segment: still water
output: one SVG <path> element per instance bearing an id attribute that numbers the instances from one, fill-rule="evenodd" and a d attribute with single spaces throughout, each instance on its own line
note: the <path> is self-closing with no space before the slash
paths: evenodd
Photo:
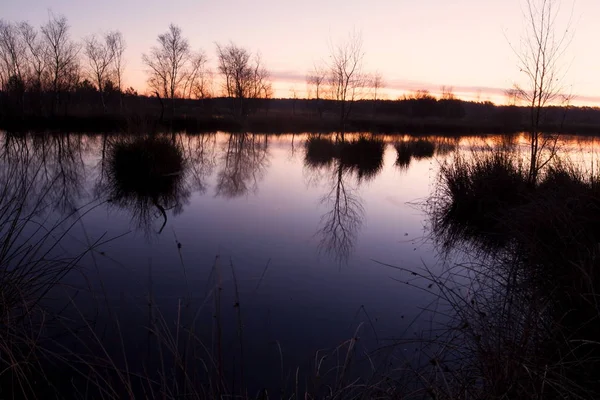
<path id="1" fill-rule="evenodd" d="M 507 140 L 499 137 L 451 139 L 433 136 L 418 140 L 403 136 L 379 136 L 372 140 L 359 135 L 345 134 L 344 141 L 357 146 L 340 149 L 334 135 L 280 135 L 234 134 L 186 135 L 169 135 L 138 151 L 154 154 L 151 168 L 134 153 L 140 139 L 111 135 L 75 135 L 17 136 L 4 134 L 4 166 L 23 164 L 21 173 L 30 175 L 44 201 L 39 221 L 59 221 L 65 234 L 60 250 L 72 254 L 90 249 L 47 301 L 58 306 L 66 298 L 82 314 L 100 324 L 119 321 L 119 341 L 107 334 L 106 347 L 134 353 L 142 346 L 155 309 L 160 311 L 160 318 L 170 324 L 186 318 L 198 327 L 198 336 L 214 342 L 216 324 L 225 356 L 247 366 L 246 378 L 259 386 L 266 381 L 279 379 L 282 359 L 286 370 L 310 363 L 319 349 L 333 349 L 351 337 L 360 336 L 361 351 L 368 351 L 414 335 L 430 326 L 432 297 L 409 284 L 413 277 L 395 268 L 437 271 L 453 260 L 440 257 L 429 235 L 424 202 L 434 192 L 440 165 L 457 151 L 467 151 Z M 564 142 L 565 149 L 576 152 L 590 143 L 573 140 Z M 153 168 L 159 179 L 140 171 Z M 413 351 L 406 345 L 400 351 Z"/>

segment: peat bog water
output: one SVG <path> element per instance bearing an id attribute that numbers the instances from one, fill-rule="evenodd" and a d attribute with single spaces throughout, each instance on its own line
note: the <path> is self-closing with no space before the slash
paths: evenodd
<path id="1" fill-rule="evenodd" d="M 379 145 L 343 152 L 335 149 L 335 135 L 179 134 L 162 136 L 158 147 L 176 146 L 179 155 L 154 160 L 155 164 L 174 162 L 173 168 L 159 169 L 160 181 L 133 173 L 140 166 L 131 151 L 137 139 L 118 135 L 49 134 L 42 136 L 2 134 L 5 170 L 9 164 L 44 189 L 32 191 L 42 196 L 44 208 L 35 217 L 44 224 L 60 221 L 65 228 L 72 225 L 61 242 L 60 252 L 75 254 L 93 246 L 45 300 L 56 308 L 67 302 L 100 327 L 118 319 L 120 333 L 104 330 L 107 351 L 135 353 L 144 349 L 151 306 L 161 309 L 161 318 L 170 323 L 186 318 L 198 327 L 198 335 L 213 344 L 217 328 L 224 358 L 236 365 L 245 364 L 247 385 L 257 387 L 281 382 L 281 362 L 288 373 L 313 361 L 318 350 L 334 348 L 355 335 L 362 337 L 358 345 L 363 353 L 417 335 L 431 327 L 431 295 L 405 283 L 414 277 L 389 265 L 411 270 L 440 271 L 458 260 L 440 255 L 428 230 L 429 218 L 421 204 L 434 192 L 440 165 L 457 151 L 464 152 L 509 140 L 499 136 L 450 138 L 430 136 L 419 139 L 406 136 L 375 136 Z M 592 139 L 569 137 L 562 140 L 562 152 L 587 156 L 593 153 Z M 358 134 L 345 134 L 346 142 L 360 142 Z M 402 345 L 400 351 L 412 353 L 412 346 Z M 215 289 L 219 294 L 218 312 L 214 303 Z M 523 138 L 511 136 L 513 143 Z"/>

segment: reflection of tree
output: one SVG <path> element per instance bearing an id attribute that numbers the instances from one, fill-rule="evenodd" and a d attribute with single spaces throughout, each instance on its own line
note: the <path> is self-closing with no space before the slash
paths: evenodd
<path id="1" fill-rule="evenodd" d="M 266 135 L 259 135 L 244 133 L 239 134 L 231 134 L 224 149 L 219 172 L 217 178 L 216 191 L 216 195 L 231 198 L 245 195 L 250 192 L 255 192 L 258 186 L 258 182 L 262 179 L 268 165 L 268 144 Z"/>
<path id="2" fill-rule="evenodd" d="M 176 214 L 182 212 L 184 204 L 191 194 L 185 183 L 185 175 L 187 171 L 187 167 L 181 147 L 175 144 L 169 139 L 162 137 L 150 137 L 146 138 L 122 139 L 111 144 L 107 154 L 105 187 L 98 188 L 109 195 L 110 201 L 119 206 L 132 211 L 133 219 L 137 220 L 138 226 L 149 234 L 154 219 L 162 219 L 163 221 L 158 231 L 159 235 L 167 224 L 167 210 L 173 210 Z"/>
<path id="3" fill-rule="evenodd" d="M 338 135 L 335 141 L 328 138 L 316 137 L 310 137 L 306 144 L 305 167 L 311 172 L 314 181 L 321 181 L 326 178 L 327 191 L 320 202 L 327 207 L 327 211 L 322 217 L 317 233 L 320 237 L 319 250 L 333 255 L 338 263 L 343 263 L 347 262 L 355 243 L 358 231 L 362 224 L 364 210 L 356 187 L 351 187 L 349 183 L 354 178 L 358 186 L 363 179 L 371 179 L 376 176 L 383 166 L 383 154 L 385 147 L 383 142 L 375 139 L 360 138 L 353 141 L 346 141 Z"/>
<path id="4" fill-rule="evenodd" d="M 355 243 L 358 230 L 362 224 L 362 220 L 364 212 L 360 198 L 356 193 L 355 189 L 348 186 L 344 179 L 348 176 L 345 171 L 341 163 L 338 163 L 333 171 L 330 189 L 320 202 L 326 206 L 328 210 L 321 218 L 320 226 L 316 234 L 321 236 L 319 246 L 320 251 L 324 251 L 329 254 L 333 254 L 338 263 L 347 262 Z"/>
<path id="5" fill-rule="evenodd" d="M 216 135 L 212 134 L 202 134 L 204 135 L 185 136 L 180 139 L 181 147 L 184 152 L 190 183 L 193 189 L 201 193 L 205 193 L 207 189 L 207 178 L 211 175 L 215 165 L 215 157 Z"/>
<path id="6" fill-rule="evenodd" d="M 31 183 L 30 193 L 44 192 L 44 203 L 63 213 L 68 214 L 77 209 L 79 201 L 84 194 L 84 183 L 87 170 L 84 161 L 84 154 L 90 151 L 86 143 L 86 138 L 79 135 L 62 134 L 50 135 L 43 134 L 30 136 L 25 134 L 21 135 L 6 133 L 4 137 L 3 160 L 19 170 L 24 179 L 29 179 Z"/>

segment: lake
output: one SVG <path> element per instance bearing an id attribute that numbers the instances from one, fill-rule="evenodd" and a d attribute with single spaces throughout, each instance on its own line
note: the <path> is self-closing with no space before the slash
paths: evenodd
<path id="1" fill-rule="evenodd" d="M 391 347 L 410 360 L 418 346 L 405 339 L 420 336 L 441 321 L 435 310 L 437 298 L 423 290 L 410 271 L 442 272 L 447 266 L 464 260 L 463 255 L 442 255 L 429 228 L 426 200 L 435 192 L 440 166 L 458 151 L 468 156 L 471 151 L 502 143 L 525 144 L 522 135 L 450 138 L 433 136 L 418 138 L 401 135 L 376 136 L 353 134 L 322 134 L 272 135 L 217 133 L 200 135 L 174 134 L 142 139 L 120 135 L 52 134 L 2 134 L 5 188 L 17 174 L 29 184 L 25 204 L 35 211 L 30 218 L 65 235 L 51 254 L 84 254 L 42 301 L 57 310 L 68 304 L 64 314 L 94 322 L 83 327 L 102 332 L 101 340 L 106 351 L 140 361 L 155 352 L 151 345 L 155 327 L 194 326 L 194 334 L 214 363 L 236 372 L 251 390 L 293 384 L 296 368 L 309 369 L 319 354 L 331 353 L 354 337 L 363 361 L 372 350 Z M 561 140 L 561 151 L 586 163 L 593 159 L 593 139 L 570 137 Z M 39 234 L 33 227 L 25 228 L 33 236 Z"/>

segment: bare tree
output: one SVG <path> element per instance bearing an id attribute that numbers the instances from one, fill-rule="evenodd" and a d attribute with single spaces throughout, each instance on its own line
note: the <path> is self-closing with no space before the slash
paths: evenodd
<path id="1" fill-rule="evenodd" d="M 512 88 L 504 91 L 508 107 L 509 106 L 516 106 L 519 100 L 519 92 L 516 88 Z"/>
<path id="2" fill-rule="evenodd" d="M 376 101 L 380 98 L 379 93 L 380 95 L 380 89 L 381 89 L 385 86 L 385 82 L 381 73 L 377 71 L 377 72 L 373 73 L 369 78 L 369 82 L 370 86 L 372 89 L 373 100 Z"/>
<path id="3" fill-rule="evenodd" d="M 353 102 L 360 97 L 360 90 L 365 87 L 365 77 L 362 71 L 363 65 L 364 53 L 362 47 L 362 38 L 360 34 L 356 32 L 352 32 L 346 41 L 336 46 L 331 48 L 329 68 L 329 83 L 333 99 L 338 102 L 340 109 L 340 123 L 343 128 L 350 114 Z"/>
<path id="4" fill-rule="evenodd" d="M 292 99 L 292 103 L 293 113 L 294 117 L 296 114 L 296 105 L 298 98 L 297 90 L 295 86 L 291 86 L 289 90 L 290 99 Z"/>
<path id="5" fill-rule="evenodd" d="M 200 51 L 191 56 L 188 70 L 185 73 L 185 81 L 183 86 L 182 97 L 187 98 L 204 98 L 208 97 L 209 76 L 209 72 L 206 67 L 207 62 L 207 58 L 204 52 Z"/>
<path id="6" fill-rule="evenodd" d="M 27 63 L 26 60 L 26 52 L 27 46 L 20 33 L 17 25 L 0 20 L 0 59 L 3 83 L 7 82 L 9 78 L 16 79 L 22 83 L 26 74 Z"/>
<path id="7" fill-rule="evenodd" d="M 202 52 L 195 54 L 191 51 L 187 38 L 183 37 L 181 29 L 178 26 L 171 24 L 167 32 L 159 35 L 157 39 L 159 45 L 152 48 L 149 54 L 144 54 L 142 58 L 144 63 L 148 68 L 148 84 L 152 91 L 156 94 L 159 99 L 166 98 L 171 100 L 171 112 L 174 113 L 174 99 L 181 97 L 186 97 L 189 93 L 188 87 L 190 80 L 190 76 L 199 65 L 204 65 L 205 59 Z"/>
<path id="8" fill-rule="evenodd" d="M 123 57 L 126 47 L 125 39 L 120 31 L 113 31 L 106 34 L 105 39 L 108 48 L 112 59 L 111 73 L 119 93 L 120 103 L 120 107 L 122 111 L 123 85 L 123 76 L 126 62 Z"/>
<path id="9" fill-rule="evenodd" d="M 25 82 L 27 74 L 26 44 L 21 35 L 17 25 L 0 20 L 0 88 L 8 93 L 11 99 L 10 101 L 15 107 L 14 111 L 24 112 L 24 106 Z"/>
<path id="10" fill-rule="evenodd" d="M 451 86 L 442 86 L 441 89 L 441 100 L 454 100 L 457 98 L 456 97 L 453 91 L 453 87 Z"/>
<path id="11" fill-rule="evenodd" d="M 308 88 L 309 96 L 307 97 L 312 97 L 313 89 L 315 94 L 316 107 L 319 117 L 322 118 L 322 102 L 324 87 L 326 83 L 327 71 L 324 65 L 319 64 L 315 64 L 312 70 L 308 73 L 306 77 L 306 81 Z"/>
<path id="12" fill-rule="evenodd" d="M 560 29 L 557 25 L 557 19 L 560 9 L 560 0 L 525 0 L 525 21 L 527 28 L 525 36 L 521 40 L 521 45 L 519 49 L 513 48 L 518 58 L 518 65 L 520 69 L 526 76 L 525 86 L 515 85 L 515 89 L 519 99 L 528 104 L 530 112 L 530 157 L 529 180 L 532 185 L 536 182 L 539 171 L 552 159 L 556 152 L 557 137 L 541 134 L 540 127 L 543 121 L 545 107 L 551 104 L 560 98 L 563 77 L 565 72 L 561 62 L 572 39 L 572 35 L 569 30 L 570 21 L 565 29 Z M 550 152 L 543 160 L 543 154 L 546 150 Z"/>
<path id="13" fill-rule="evenodd" d="M 42 38 L 38 33 L 36 29 L 26 22 L 22 22 L 19 27 L 22 36 L 27 48 L 26 56 L 28 65 L 29 65 L 32 83 L 31 84 L 32 88 L 41 91 L 43 88 L 45 77 L 47 70 L 47 48 Z"/>
<path id="14" fill-rule="evenodd" d="M 84 40 L 84 52 L 87 62 L 87 67 L 89 76 L 98 89 L 103 109 L 106 113 L 106 107 L 104 95 L 106 82 L 109 80 L 111 70 L 110 69 L 113 63 L 113 56 L 114 54 L 107 40 L 101 42 L 94 34 Z"/>
<path id="15" fill-rule="evenodd" d="M 78 56 L 79 52 L 79 46 L 69 38 L 69 28 L 66 17 L 50 14 L 49 20 L 46 25 L 42 26 L 41 30 L 47 51 L 46 53 L 48 70 L 50 75 L 50 83 L 53 94 L 52 105 L 52 112 L 54 113 L 58 104 L 60 103 L 60 92 L 71 87 L 75 77 L 75 74 L 79 72 Z"/>
<path id="16" fill-rule="evenodd" d="M 213 97 L 213 93 L 214 73 L 209 69 L 205 69 L 198 77 L 195 83 L 192 87 L 192 97 L 200 100 L 209 98 Z"/>
<path id="17" fill-rule="evenodd" d="M 24 21 L 19 26 L 20 32 L 27 49 L 26 54 L 29 75 L 28 82 L 28 89 L 30 93 L 31 104 L 36 112 L 41 114 L 42 110 L 42 92 L 47 88 L 48 74 L 48 48 L 43 38 L 34 27 Z"/>
<path id="18" fill-rule="evenodd" d="M 372 116 L 373 120 L 376 116 L 377 110 L 377 100 L 379 99 L 378 95 L 380 94 L 380 88 L 384 87 L 385 83 L 382 76 L 380 72 L 377 71 L 368 77 L 368 82 L 372 92 L 373 107 Z"/>
<path id="19" fill-rule="evenodd" d="M 233 99 L 233 106 L 234 113 L 245 116 L 248 112 L 248 99 L 270 98 L 272 95 L 272 87 L 269 73 L 263 64 L 259 54 L 252 56 L 251 52 L 244 48 L 238 46 L 233 43 L 224 46 L 217 43 L 218 66 L 218 70 L 222 77 L 223 92 L 228 97 Z"/>

